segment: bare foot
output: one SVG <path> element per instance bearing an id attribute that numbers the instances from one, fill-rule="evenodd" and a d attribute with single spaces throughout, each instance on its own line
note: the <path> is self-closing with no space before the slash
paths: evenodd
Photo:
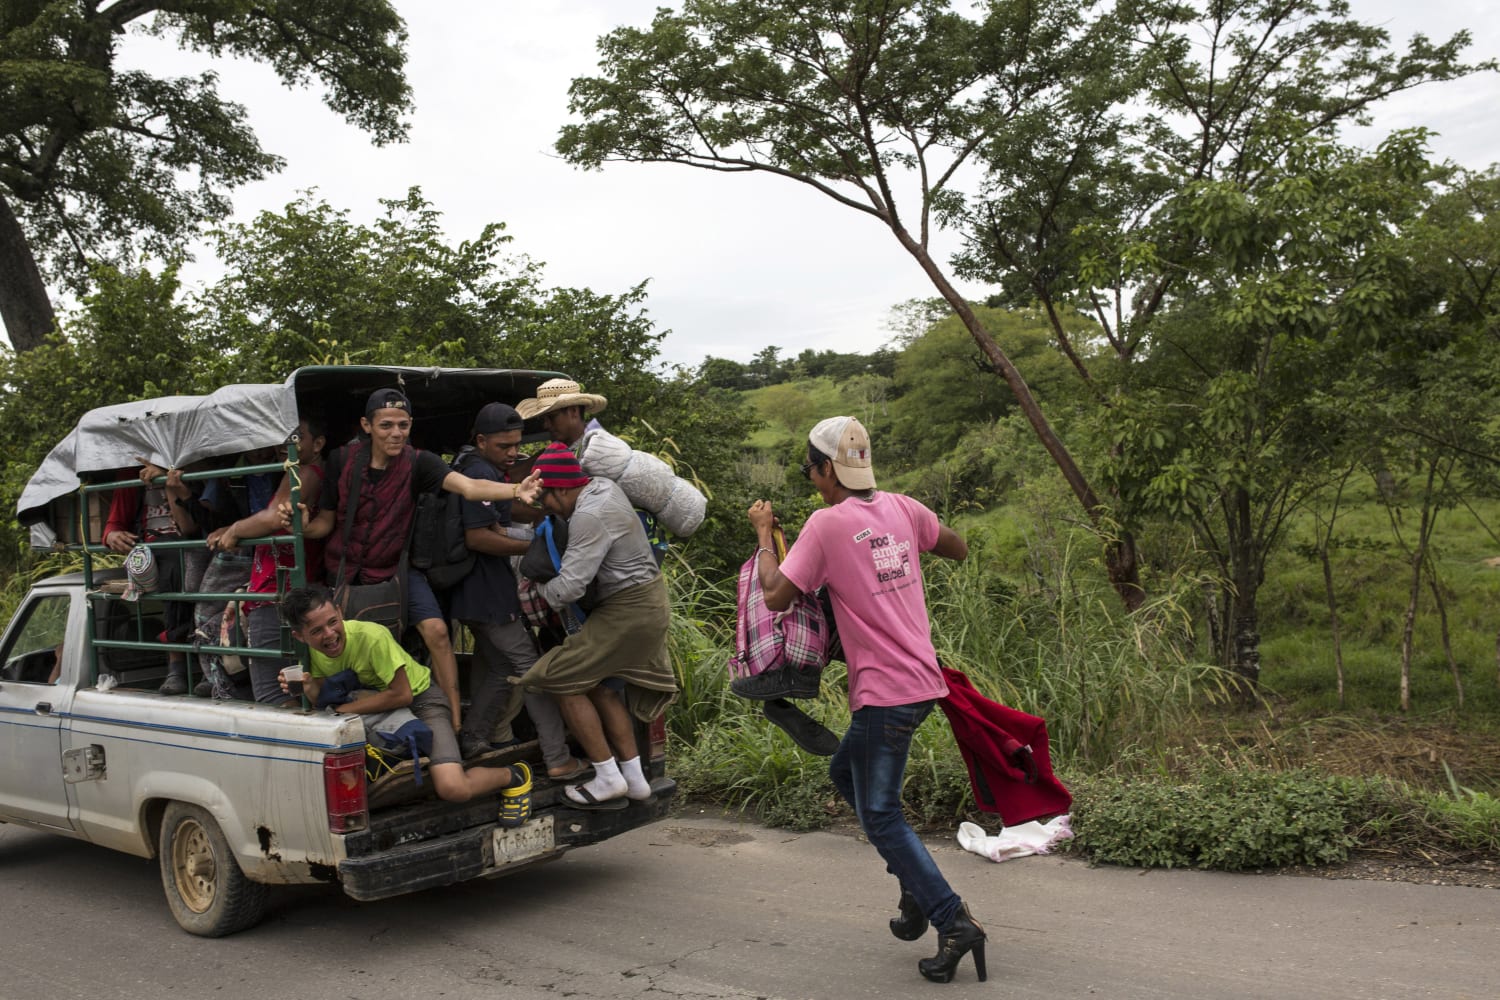
<path id="1" fill-rule="evenodd" d="M 568 763 L 561 767 L 548 769 L 548 778 L 556 780 L 569 779 L 581 776 L 589 768 L 586 763 L 575 758 L 570 758 Z"/>

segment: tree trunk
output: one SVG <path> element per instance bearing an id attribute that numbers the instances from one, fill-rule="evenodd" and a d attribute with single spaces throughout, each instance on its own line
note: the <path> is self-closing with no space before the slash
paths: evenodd
<path id="1" fill-rule="evenodd" d="M 55 327 L 55 318 L 50 299 L 25 234 L 5 197 L 0 194 L 0 315 L 15 351 L 22 352 L 40 346 Z"/>
<path id="2" fill-rule="evenodd" d="M 1223 618 L 1219 607 L 1222 588 L 1211 583 L 1204 583 L 1201 588 L 1204 595 L 1205 610 L 1209 632 L 1209 649 L 1216 655 L 1221 655 L 1224 649 L 1223 628 Z M 1499 636 L 1496 643 L 1500 643 Z"/>
<path id="3" fill-rule="evenodd" d="M 1399 682 L 1399 706 L 1402 712 L 1410 712 L 1410 674 L 1413 649 L 1413 634 L 1421 581 L 1421 564 L 1425 551 L 1419 542 L 1417 551 L 1412 557 L 1412 578 L 1402 632 L 1400 677 Z"/>
<path id="4" fill-rule="evenodd" d="M 1105 556 L 1109 580 L 1128 610 L 1135 611 L 1143 605 L 1145 596 L 1140 583 L 1138 555 L 1133 535 L 1107 522 L 1108 510 L 1100 501 L 1043 413 L 1019 372 L 985 328 L 967 301 L 953 286 L 922 245 L 898 225 L 891 225 L 892 230 L 902 244 L 916 260 L 971 334 L 985 356 L 1005 381 L 1041 443 L 1082 505 L 1095 529 L 1108 537 Z"/>
<path id="5" fill-rule="evenodd" d="M 1324 578 L 1326 600 L 1329 608 L 1331 634 L 1335 664 L 1338 704 L 1341 709 L 1345 707 L 1345 676 L 1341 643 L 1341 627 L 1330 557 L 1332 539 L 1344 489 L 1356 466 L 1351 465 L 1340 478 L 1328 519 L 1326 533 L 1319 529 L 1317 536 L 1318 550 Z"/>
<path id="6" fill-rule="evenodd" d="M 1457 709 L 1462 709 L 1464 705 L 1464 693 L 1460 669 L 1452 647 L 1444 596 L 1434 568 L 1429 560 L 1427 569 L 1429 586 L 1434 598 L 1439 614 L 1441 640 L 1455 687 Z"/>
<path id="7" fill-rule="evenodd" d="M 1327 542 L 1325 541 L 1319 548 L 1325 586 L 1325 594 L 1330 615 L 1330 624 L 1336 673 L 1336 682 L 1338 705 L 1342 710 L 1345 706 L 1345 678 L 1342 658 L 1340 624 L 1336 595 Z"/>
<path id="8" fill-rule="evenodd" d="M 1427 540 L 1429 535 L 1431 486 L 1435 470 L 1435 464 L 1429 470 L 1428 483 L 1419 524 L 1418 539 L 1411 556 L 1412 575 L 1409 590 L 1409 596 L 1403 624 L 1399 689 L 1399 704 L 1402 712 L 1410 712 L 1410 678 L 1413 649 L 1414 626 L 1421 589 L 1423 570 L 1427 554 Z"/>
<path id="9" fill-rule="evenodd" d="M 1258 618 L 1253 602 L 1235 617 L 1233 661 L 1230 668 L 1239 684 L 1239 693 L 1248 698 L 1252 696 L 1258 683 L 1259 669 L 1259 648 Z"/>
<path id="10" fill-rule="evenodd" d="M 1227 658 L 1227 665 L 1238 685 L 1238 694 L 1251 699 L 1259 684 L 1259 641 L 1257 600 L 1258 596 L 1258 582 L 1255 578 L 1254 562 L 1240 558 L 1234 566 L 1233 592 L 1230 599 L 1231 613 L 1228 619 L 1230 633 L 1226 638 L 1230 645 Z"/>
<path id="11" fill-rule="evenodd" d="M 1253 696 L 1259 681 L 1258 589 L 1261 582 L 1259 554 L 1251 514 L 1252 503 L 1248 490 L 1238 487 L 1225 500 L 1227 566 L 1221 560 L 1221 567 L 1229 578 L 1231 592 L 1226 624 L 1231 631 L 1225 638 L 1231 645 L 1224 660 L 1239 685 L 1239 693 L 1247 698 Z"/>

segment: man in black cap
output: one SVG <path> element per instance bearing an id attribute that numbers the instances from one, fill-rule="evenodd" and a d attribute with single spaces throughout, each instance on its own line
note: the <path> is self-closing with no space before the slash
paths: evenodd
<path id="1" fill-rule="evenodd" d="M 536 644 L 521 618 L 516 579 L 509 558 L 525 554 L 528 542 L 508 536 L 511 503 L 464 500 L 462 506 L 466 545 L 476 554 L 474 567 L 452 594 L 452 615 L 469 629 L 477 641 L 470 710 L 465 717 L 460 741 L 466 758 L 488 749 L 488 740 L 493 727 L 520 709 L 520 694 L 506 678 L 524 674 L 537 659 Z M 504 482 L 517 461 L 524 420 L 513 407 L 497 402 L 485 405 L 475 417 L 471 447 L 464 448 L 453 465 L 465 475 L 482 481 Z M 571 755 L 561 714 L 552 697 L 539 692 L 526 692 L 524 702 L 537 734 L 550 777 L 569 778 L 579 775 L 584 765 Z"/>
<path id="2" fill-rule="evenodd" d="M 418 496 L 441 488 L 473 501 L 534 500 L 540 491 L 535 475 L 518 484 L 473 479 L 452 470 L 439 455 L 413 448 L 409 443 L 413 416 L 410 400 L 396 388 L 377 390 L 368 398 L 361 426 L 369 441 L 338 449 L 330 455 L 321 495 L 320 511 L 303 529 L 309 539 L 328 538 L 324 556 L 329 585 L 381 583 L 397 573 L 409 536 Z M 445 616 L 426 578 L 418 571 L 408 572 L 406 620 L 416 625 L 431 655 L 434 678 L 450 702 L 455 730 L 460 728 L 460 704 L 456 664 Z M 283 507 L 284 517 L 289 523 L 290 509 Z"/>

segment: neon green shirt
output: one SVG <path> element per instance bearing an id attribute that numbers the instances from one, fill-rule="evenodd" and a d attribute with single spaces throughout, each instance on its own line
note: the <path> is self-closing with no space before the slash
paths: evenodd
<path id="1" fill-rule="evenodd" d="M 310 647 L 308 651 L 312 677 L 326 678 L 347 669 L 355 673 L 364 687 L 378 691 L 386 691 L 397 669 L 404 667 L 414 697 L 427 690 L 431 682 L 429 669 L 416 662 L 395 640 L 387 627 L 378 623 L 351 620 L 344 623 L 345 647 L 340 657 L 331 658 Z"/>

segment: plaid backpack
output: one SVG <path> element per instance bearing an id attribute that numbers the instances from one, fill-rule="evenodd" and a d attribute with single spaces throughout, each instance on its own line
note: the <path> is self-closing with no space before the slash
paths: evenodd
<path id="1" fill-rule="evenodd" d="M 829 661 L 829 628 L 823 607 L 816 595 L 800 594 L 789 608 L 781 612 L 773 612 L 766 606 L 758 575 L 758 550 L 741 568 L 738 585 L 738 615 L 735 652 L 728 664 L 731 675 L 745 677 L 790 666 L 804 670 L 820 670 Z M 778 562 L 785 556 L 785 541 L 779 528 L 775 530 L 774 540 Z"/>

